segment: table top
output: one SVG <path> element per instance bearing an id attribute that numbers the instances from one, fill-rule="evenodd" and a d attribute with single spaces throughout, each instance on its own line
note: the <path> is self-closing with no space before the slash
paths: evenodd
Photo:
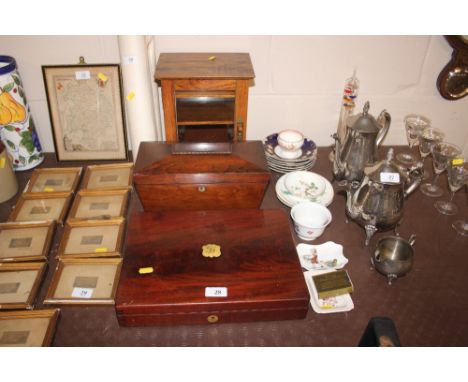
<path id="1" fill-rule="evenodd" d="M 156 67 L 155 80 L 178 79 L 207 79 L 211 80 L 218 79 L 253 79 L 255 76 L 249 53 L 161 53 Z"/>
<path id="2" fill-rule="evenodd" d="M 465 187 L 455 195 L 454 200 L 461 210 L 456 216 L 440 215 L 433 206 L 436 199 L 425 196 L 418 189 L 405 201 L 404 214 L 399 230 L 401 236 L 407 238 L 412 234 L 416 234 L 414 266 L 410 273 L 389 285 L 384 277 L 370 267 L 370 256 L 379 238 L 386 236 L 390 232 L 377 232 L 371 240 L 369 247 L 364 246 L 364 229 L 352 221 L 346 223 L 345 208 L 345 196 L 338 193 L 329 207 L 334 219 L 322 236 L 311 243 L 318 244 L 332 241 L 344 245 L 344 254 L 350 260 L 346 267 L 354 285 L 353 299 L 355 308 L 350 312 L 327 314 L 316 314 L 310 306 L 305 320 L 270 321 L 266 322 L 153 327 L 119 327 L 114 307 L 81 307 L 63 306 L 52 346 L 354 346 L 358 344 L 370 318 L 377 316 L 386 316 L 394 321 L 402 346 L 468 346 L 468 292 L 467 274 L 468 268 L 468 238 L 457 234 L 451 225 L 454 220 L 468 217 L 468 193 Z M 46 307 L 42 304 L 56 266 L 55 257 L 64 228 L 58 227 L 49 256 L 49 266 L 35 306 L 37 310 Z M 319 147 L 317 164 L 312 170 L 332 181 L 331 163 L 328 159 L 329 148 Z M 290 212 L 276 197 L 274 186 L 281 174 L 272 173 L 272 178 L 261 208 L 282 208 Z M 42 167 L 50 167 L 86 165 L 92 163 L 76 162 L 57 163 L 53 154 L 47 154 Z M 5 222 L 19 195 L 0 205 L 0 221 Z M 142 210 L 138 198 L 133 190 L 129 212 Z M 33 172 L 17 172 L 21 191 Z M 445 173 L 437 180 L 445 190 L 444 199 L 449 197 Z M 425 164 L 427 172 L 432 175 L 432 160 L 428 157 Z M 294 235 L 295 243 L 303 242 Z M 403 148 L 396 147 L 397 152 Z"/>

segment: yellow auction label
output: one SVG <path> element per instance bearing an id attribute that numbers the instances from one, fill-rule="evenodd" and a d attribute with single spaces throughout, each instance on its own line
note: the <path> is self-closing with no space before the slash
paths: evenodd
<path id="1" fill-rule="evenodd" d="M 99 248 L 95 248 L 95 252 L 97 253 L 101 253 L 108 252 L 108 248 L 106 247 L 97 247 Z"/>
<path id="2" fill-rule="evenodd" d="M 462 165 L 464 163 L 464 159 L 462 158 L 457 158 L 452 160 L 452 165 Z"/>
<path id="3" fill-rule="evenodd" d="M 50 187 L 44 187 L 43 191 L 46 192 L 53 192 L 55 191 L 54 188 Z"/>
<path id="4" fill-rule="evenodd" d="M 128 97 L 126 97 L 128 101 L 130 101 L 135 97 L 135 93 L 132 91 L 126 96 Z"/>
<path id="5" fill-rule="evenodd" d="M 4 168 L 5 166 L 6 161 L 4 157 L 3 157 L 1 158 L 0 159 L 0 168 Z"/>
<path id="6" fill-rule="evenodd" d="M 146 274 L 153 273 L 154 271 L 153 267 L 141 267 L 143 268 L 139 268 L 138 272 L 140 273 L 138 274 Z"/>
<path id="7" fill-rule="evenodd" d="M 105 82 L 109 79 L 108 78 L 105 74 L 101 73 L 99 73 L 98 76 L 99 79 Z"/>

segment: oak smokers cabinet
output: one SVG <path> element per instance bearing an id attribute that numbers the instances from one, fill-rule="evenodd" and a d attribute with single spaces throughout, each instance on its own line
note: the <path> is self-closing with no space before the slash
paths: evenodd
<path id="1" fill-rule="evenodd" d="M 155 79 L 161 85 L 164 114 L 166 142 L 186 141 L 205 142 L 228 141 L 245 141 L 247 126 L 248 86 L 255 76 L 249 54 L 245 53 L 161 53 L 156 68 Z"/>

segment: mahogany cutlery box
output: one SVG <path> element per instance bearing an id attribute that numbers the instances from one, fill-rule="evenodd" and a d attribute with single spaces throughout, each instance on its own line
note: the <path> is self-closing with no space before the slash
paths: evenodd
<path id="1" fill-rule="evenodd" d="M 143 326 L 184 324 L 193 324 L 301 319 L 306 316 L 310 299 L 292 237 L 288 217 L 283 209 L 246 209 L 236 210 L 136 212 L 130 217 L 125 254 L 116 299 L 116 311 L 120 326 Z M 204 245 L 218 245 L 220 251 L 204 251 Z"/>
<path id="2" fill-rule="evenodd" d="M 154 142 L 141 142 L 134 172 L 134 184 L 140 200 L 145 211 L 184 210 L 210 210 L 241 209 L 260 208 L 270 177 L 265 157 L 262 143 L 257 141 L 234 143 L 177 143 L 173 144 Z"/>

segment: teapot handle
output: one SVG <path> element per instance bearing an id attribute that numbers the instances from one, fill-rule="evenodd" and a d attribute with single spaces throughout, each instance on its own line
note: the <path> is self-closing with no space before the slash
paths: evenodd
<path id="1" fill-rule="evenodd" d="M 379 146 L 385 137 L 389 129 L 391 121 L 391 117 L 389 113 L 385 110 L 383 110 L 380 114 L 377 120 L 378 124 L 382 126 L 379 132 L 378 133 L 376 140 L 376 146 Z"/>

